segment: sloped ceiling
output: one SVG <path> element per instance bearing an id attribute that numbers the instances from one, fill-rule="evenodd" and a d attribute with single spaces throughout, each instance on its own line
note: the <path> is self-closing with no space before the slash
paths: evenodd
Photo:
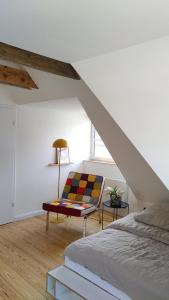
<path id="1" fill-rule="evenodd" d="M 0 0 L 0 41 L 64 61 L 73 62 L 105 53 L 114 50 L 169 34 L 169 1 L 167 0 L 100 0 L 52 0 L 48 1 L 36 0 L 20 0 L 6 1 Z M 20 68 L 28 71 L 32 78 L 38 86 L 39 90 L 28 91 L 19 88 L 3 85 L 17 104 L 25 104 L 31 102 L 36 102 L 63 98 L 76 96 L 75 90 L 80 84 L 69 79 L 43 72 L 31 69 L 24 66 L 15 65 L 1 60 L 0 63 Z"/>
<path id="2" fill-rule="evenodd" d="M 69 62 L 73 62 L 98 55 L 118 49 L 123 48 L 163 36 L 169 34 L 169 0 L 86 0 L 52 0 L 48 1 L 38 0 L 11 0 L 0 0 L 0 41 L 7 43 L 54 58 Z"/>

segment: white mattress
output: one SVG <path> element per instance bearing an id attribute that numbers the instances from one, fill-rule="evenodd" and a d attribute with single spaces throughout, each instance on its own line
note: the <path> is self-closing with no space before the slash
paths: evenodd
<path id="1" fill-rule="evenodd" d="M 120 300 L 132 300 L 132 299 L 120 290 L 110 284 L 104 280 L 99 277 L 99 276 L 88 270 L 88 269 L 81 265 L 71 260 L 67 257 L 65 257 L 65 260 L 64 265 L 70 269 L 74 271 L 83 277 L 94 283 L 94 284 L 98 286 L 109 293 L 110 294 Z"/>

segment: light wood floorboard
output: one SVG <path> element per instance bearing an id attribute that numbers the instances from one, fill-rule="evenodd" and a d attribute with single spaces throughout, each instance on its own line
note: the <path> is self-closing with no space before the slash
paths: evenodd
<path id="1" fill-rule="evenodd" d="M 46 275 L 47 271 L 63 263 L 63 255 L 65 247 L 74 241 L 82 237 L 82 227 L 83 221 L 79 218 L 66 218 L 64 222 L 59 224 L 51 223 L 48 232 L 45 231 L 45 216 L 40 216 L 26 219 L 24 220 L 0 226 L 0 300 L 35 300 L 54 299 L 48 295 L 46 291 Z M 87 225 L 87 234 L 91 234 L 100 230 L 101 228 L 96 219 L 96 216 L 89 218 Z"/>

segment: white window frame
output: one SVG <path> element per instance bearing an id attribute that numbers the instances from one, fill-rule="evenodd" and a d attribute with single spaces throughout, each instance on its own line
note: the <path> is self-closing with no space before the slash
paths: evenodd
<path id="1" fill-rule="evenodd" d="M 104 162 L 110 163 L 114 163 L 114 160 L 111 158 L 106 158 L 95 156 L 95 134 L 96 130 L 93 125 L 92 123 L 91 126 L 91 131 L 90 146 L 90 160 Z"/>

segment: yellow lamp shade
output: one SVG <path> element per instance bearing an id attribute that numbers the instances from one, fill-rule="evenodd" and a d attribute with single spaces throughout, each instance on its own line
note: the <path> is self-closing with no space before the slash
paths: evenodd
<path id="1" fill-rule="evenodd" d="M 57 148 L 67 148 L 68 146 L 68 144 L 66 140 L 64 139 L 59 139 L 55 140 L 52 146 L 52 147 Z"/>

